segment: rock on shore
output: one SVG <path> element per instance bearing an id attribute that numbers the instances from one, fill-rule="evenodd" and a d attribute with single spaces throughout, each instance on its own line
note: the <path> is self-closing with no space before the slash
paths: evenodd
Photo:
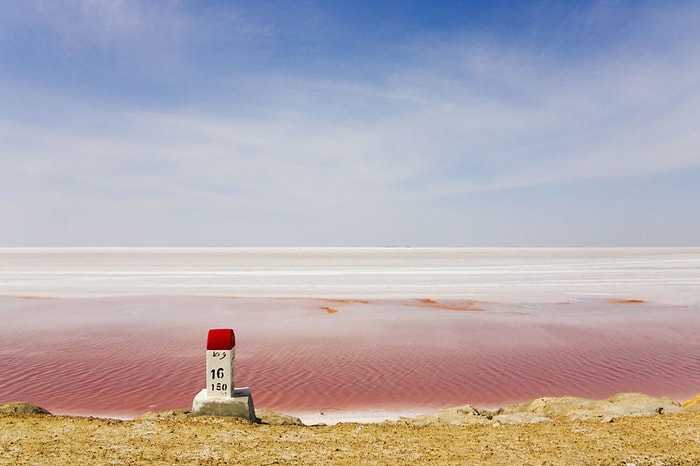
<path id="1" fill-rule="evenodd" d="M 22 402 L 17 402 L 13 403 L 5 404 L 0 406 L 0 413 L 15 414 L 29 414 L 52 415 L 49 411 L 41 407 Z"/>
<path id="2" fill-rule="evenodd" d="M 700 409 L 700 394 L 688 403 L 685 408 L 679 403 L 669 398 L 656 398 L 638 393 L 620 393 L 604 400 L 592 400 L 576 397 L 545 397 L 518 404 L 508 405 L 497 410 L 480 410 L 468 405 L 463 407 L 444 409 L 432 414 L 426 414 L 411 418 L 405 418 L 401 421 L 418 426 L 438 425 L 489 424 L 495 425 L 506 424 L 530 424 L 560 419 L 573 420 L 599 420 L 603 422 L 611 422 L 622 417 L 678 413 L 686 409 Z"/>

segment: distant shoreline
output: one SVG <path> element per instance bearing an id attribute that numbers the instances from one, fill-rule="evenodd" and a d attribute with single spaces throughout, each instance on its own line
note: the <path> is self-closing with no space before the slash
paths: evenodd
<path id="1" fill-rule="evenodd" d="M 228 296 L 266 298 L 299 297 L 353 299 L 402 299 L 413 298 L 452 299 L 520 303 L 559 302 L 588 297 L 635 299 L 675 305 L 700 304 L 700 248 L 398 248 L 0 248 L 0 296 L 85 297 L 150 296 Z"/>

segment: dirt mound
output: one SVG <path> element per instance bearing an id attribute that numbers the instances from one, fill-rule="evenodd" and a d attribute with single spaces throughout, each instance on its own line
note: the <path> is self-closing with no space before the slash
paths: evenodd
<path id="1" fill-rule="evenodd" d="M 17 414 L 31 414 L 48 415 L 52 415 L 49 411 L 41 407 L 22 402 L 16 402 L 5 404 L 0 406 L 0 413 Z"/>
<path id="2" fill-rule="evenodd" d="M 624 417 L 679 413 L 684 409 L 679 403 L 669 398 L 657 398 L 637 393 L 622 393 L 603 400 L 593 400 L 576 397 L 545 397 L 518 404 L 509 405 L 494 411 L 488 410 L 479 410 L 471 406 L 466 406 L 441 410 L 435 413 L 422 415 L 401 421 L 418 426 L 441 425 L 484 424 L 498 425 L 503 424 L 529 424 L 555 420 L 599 420 L 605 422 L 610 422 Z"/>

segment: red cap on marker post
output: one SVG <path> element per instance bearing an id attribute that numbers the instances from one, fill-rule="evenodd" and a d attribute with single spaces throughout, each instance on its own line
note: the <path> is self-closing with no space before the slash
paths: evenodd
<path id="1" fill-rule="evenodd" d="M 235 336 L 232 329 L 211 329 L 208 331 L 207 346 L 207 350 L 232 350 L 235 346 Z"/>

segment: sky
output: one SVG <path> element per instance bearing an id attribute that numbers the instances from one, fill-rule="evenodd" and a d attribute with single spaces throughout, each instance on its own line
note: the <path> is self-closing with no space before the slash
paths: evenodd
<path id="1" fill-rule="evenodd" d="M 0 246 L 317 246 L 556 247 L 601 246 L 700 246 L 700 3 L 693 1 L 387 1 L 0 0 Z"/>

